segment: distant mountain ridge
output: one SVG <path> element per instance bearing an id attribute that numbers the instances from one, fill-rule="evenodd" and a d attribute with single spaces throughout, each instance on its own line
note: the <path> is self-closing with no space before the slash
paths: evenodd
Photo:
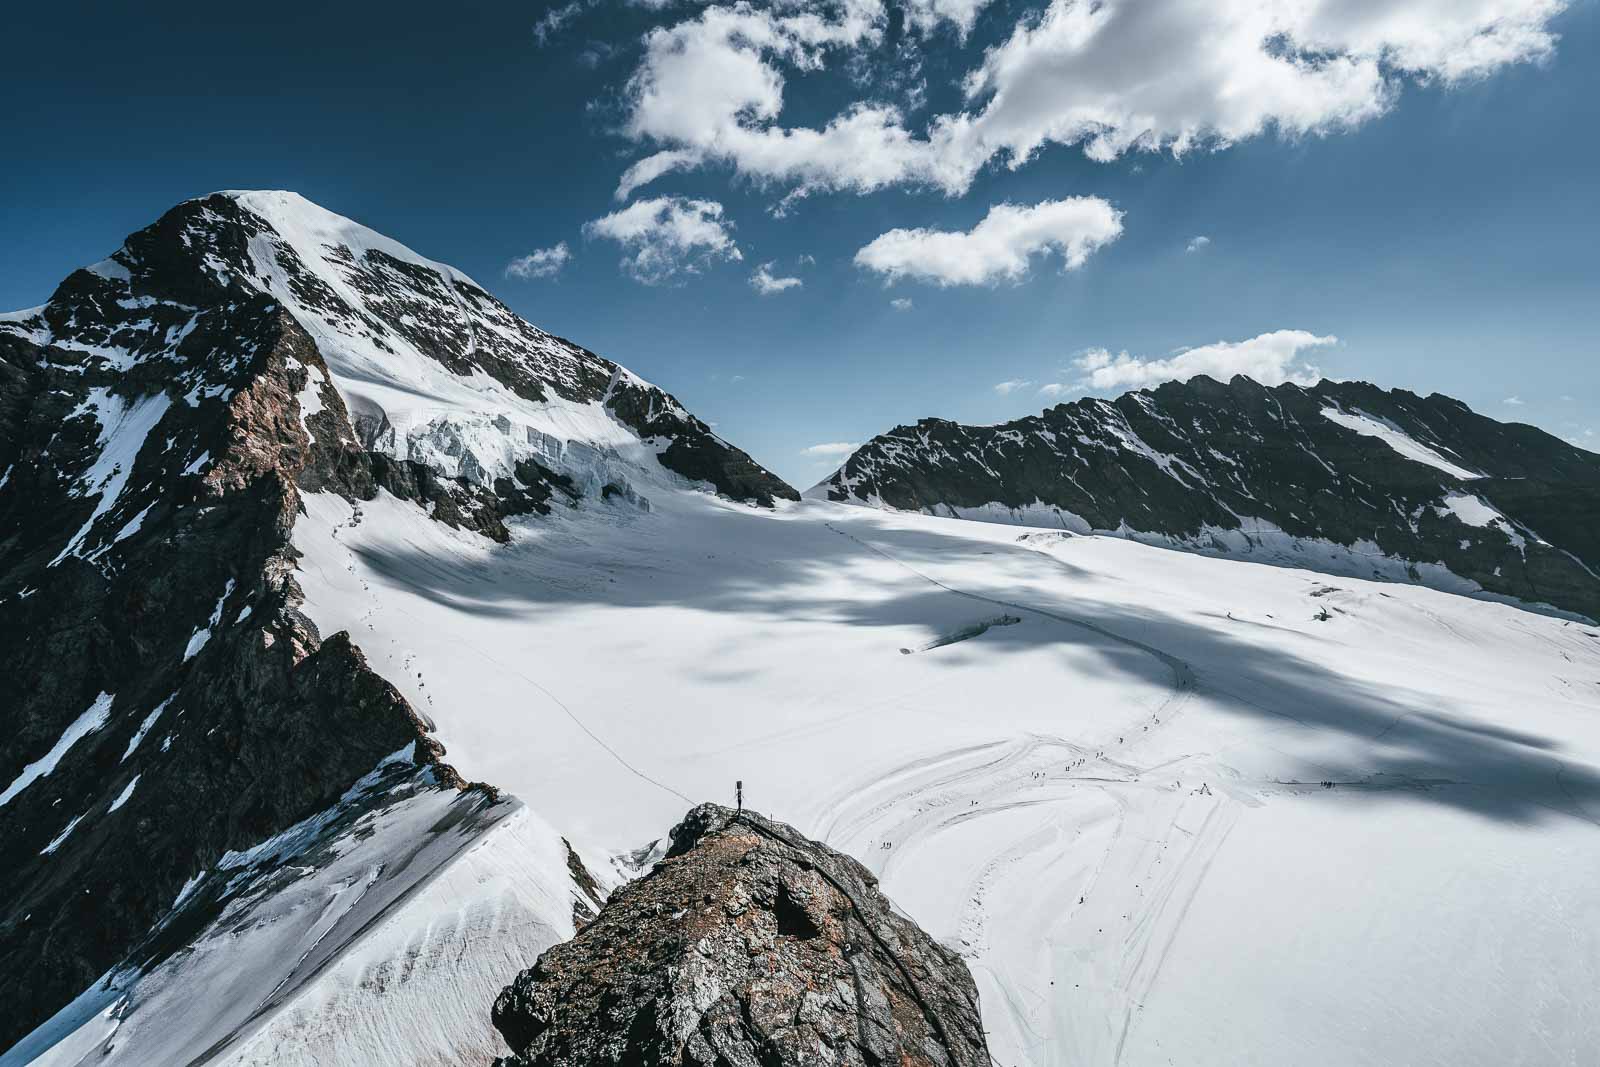
<path id="1" fill-rule="evenodd" d="M 931 418 L 874 437 L 806 495 L 823 499 L 1080 532 L 1102 532 L 1189 550 L 1290 564 L 1341 574 L 1419 582 L 1462 593 L 1488 593 L 1600 618 L 1600 458 L 1530 426 L 1497 422 L 1440 393 L 1425 397 L 1360 382 L 1323 381 L 1309 388 L 1291 384 L 1268 388 L 1240 375 L 1225 383 L 1202 376 L 1108 399 L 1087 398 L 1004 424 L 977 427 Z"/>

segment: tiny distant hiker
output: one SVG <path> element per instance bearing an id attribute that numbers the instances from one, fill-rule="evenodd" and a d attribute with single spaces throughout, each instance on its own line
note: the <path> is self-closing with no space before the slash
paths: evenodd
<path id="1" fill-rule="evenodd" d="M 743 784 L 742 780 L 736 780 L 736 810 L 742 814 L 743 800 Z"/>

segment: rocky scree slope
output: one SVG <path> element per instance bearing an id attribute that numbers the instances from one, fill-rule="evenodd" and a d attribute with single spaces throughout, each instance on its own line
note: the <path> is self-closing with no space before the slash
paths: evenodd
<path id="1" fill-rule="evenodd" d="M 892 909 L 870 872 L 857 862 L 760 815 L 706 803 L 692 810 L 674 831 L 667 855 L 648 875 L 614 892 L 594 920 L 572 940 L 550 948 L 496 1000 L 492 1019 L 516 1054 L 496 1062 L 507 1067 L 616 1064 L 631 1067 L 833 1064 L 962 1067 L 989 1064 L 974 982 L 963 961 Z"/>
<path id="2" fill-rule="evenodd" d="M 462 789 L 423 718 L 368 663 L 346 633 L 322 635 L 300 611 L 291 534 L 304 492 L 334 492 L 358 502 L 385 490 L 423 506 L 435 520 L 505 541 L 509 517 L 616 498 L 648 506 L 634 485 L 692 482 L 759 503 L 795 494 L 661 392 L 612 363 L 528 325 L 464 276 L 289 193 L 217 194 L 177 206 L 103 262 L 68 276 L 44 307 L 0 316 L 0 675 L 7 679 L 0 750 L 0 974 L 2 1050 L 124 958 L 161 922 L 170 933 L 142 947 L 147 965 L 182 946 L 171 930 L 198 928 L 202 915 L 174 925 L 168 911 L 203 870 L 339 802 L 351 785 L 398 752 L 415 764 L 413 788 Z M 382 401 L 420 396 L 426 417 L 386 410 Z"/>
<path id="3" fill-rule="evenodd" d="M 900 509 L 1109 533 L 1196 551 L 1243 556 L 1363 577 L 1417 581 L 1459 592 L 1485 591 L 1600 618 L 1600 458 L 1530 426 L 1497 422 L 1448 397 L 1385 390 L 1366 383 L 1324 381 L 1310 388 L 1287 384 L 1270 389 L 1240 375 L 1225 384 L 1203 376 L 1107 400 L 1088 398 L 997 426 L 970 426 L 935 418 L 896 428 L 869 441 L 807 496 Z"/>

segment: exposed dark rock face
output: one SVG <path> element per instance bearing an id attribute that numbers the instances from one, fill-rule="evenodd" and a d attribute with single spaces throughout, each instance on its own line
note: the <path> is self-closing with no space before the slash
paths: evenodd
<path id="1" fill-rule="evenodd" d="M 384 490 L 421 506 L 438 521 L 506 541 L 510 516 L 543 514 L 581 493 L 570 478 L 524 455 L 497 477 L 466 468 L 444 472 L 384 450 L 394 432 L 381 411 L 347 411 L 320 344 L 353 338 L 380 359 L 406 346 L 456 375 L 489 376 L 522 398 L 602 405 L 621 368 L 530 325 L 449 267 L 402 259 L 403 248 L 346 223 L 356 252 L 331 233 L 279 232 L 249 194 L 217 194 L 176 207 L 102 263 L 68 276 L 44 308 L 0 317 L 0 758 L 0 1003 L 0 1049 L 7 1047 L 123 958 L 170 909 L 181 888 L 228 851 L 244 849 L 331 805 L 384 758 L 409 747 L 432 781 L 461 786 L 424 722 L 343 633 L 322 636 L 300 610 L 291 533 L 305 492 L 333 492 L 359 503 Z M 671 448 L 716 438 L 659 390 L 638 384 L 628 411 L 668 412 L 648 424 Z M 284 194 L 266 194 L 314 221 L 333 217 Z M 736 471 L 749 457 L 722 445 Z"/>
<path id="2" fill-rule="evenodd" d="M 696 807 L 675 830 L 667 857 L 646 876 L 612 894 L 594 920 L 569 942 L 553 947 L 501 994 L 492 1017 L 516 1055 L 499 1061 L 507 1067 L 626 1065 L 630 1067 L 781 1067 L 800 1064 L 985 1066 L 989 1063 L 973 980 L 961 959 L 893 910 L 869 872 L 855 861 L 759 815 L 708 804 Z"/>
<path id="3" fill-rule="evenodd" d="M 563 837 L 568 871 L 573 881 L 574 888 L 573 915 L 575 928 L 580 930 L 591 922 L 604 902 L 604 894 L 592 874 L 583 863 L 568 841 Z"/>
<path id="4" fill-rule="evenodd" d="M 1397 561 L 1399 576 L 1465 590 L 1472 587 L 1598 617 L 1600 601 L 1600 458 L 1528 425 L 1498 423 L 1439 393 L 1425 397 L 1357 382 L 1267 388 L 1242 376 L 1224 384 L 1202 376 L 1106 400 L 1084 399 L 1006 424 L 973 427 L 934 418 L 875 437 L 808 495 L 946 515 L 984 506 L 1023 510 L 1021 522 L 1110 532 L 1213 553 L 1279 553 L 1284 562 L 1369 577 L 1364 559 Z M 1420 446 L 1436 463 L 1412 459 L 1372 432 L 1377 427 Z M 1353 549 L 1337 568 L 1317 546 L 1328 543 Z M 1452 584 L 1429 565 L 1465 581 Z"/>
<path id="5" fill-rule="evenodd" d="M 433 519 L 453 528 L 468 529 L 504 544 L 510 540 L 510 532 L 503 521 L 511 516 L 532 514 L 549 515 L 553 496 L 569 503 L 578 500 L 579 491 L 569 478 L 552 471 L 531 459 L 518 460 L 512 478 L 496 478 L 492 492 L 463 478 L 445 476 L 415 460 L 397 460 L 378 452 L 370 454 L 374 483 L 402 500 L 413 501 L 428 510 Z"/>
<path id="6" fill-rule="evenodd" d="M 242 293 L 207 293 L 143 287 L 137 298 L 203 300 L 207 307 L 176 349 L 124 370 L 74 348 L 9 339 L 3 356 L 8 374 L 34 400 L 4 427 L 12 478 L 0 492 L 0 676 L 8 678 L 0 782 L 16 787 L 0 814 L 0 953 L 10 964 L 0 976 L 0 1048 L 8 1045 L 114 964 L 167 911 L 183 884 L 229 849 L 243 848 L 326 806 L 386 756 L 424 737 L 424 724 L 342 633 L 323 638 L 299 611 L 289 536 L 298 505 L 297 481 L 310 478 L 359 494 L 372 482 L 366 456 L 332 435 L 312 442 L 299 421 L 296 395 L 320 360 L 308 337 L 282 310 Z M 93 274 L 78 272 L 46 311 L 66 327 L 130 297 Z M 120 448 L 121 492 L 101 482 L 108 452 Z M 418 759 L 434 763 L 438 746 L 422 743 Z M 321 400 L 342 417 L 338 396 L 328 388 Z M 91 728 L 63 747 L 85 715 Z"/>
<path id="7" fill-rule="evenodd" d="M 771 508 L 776 499 L 799 500 L 799 493 L 756 463 L 749 455 L 717 437 L 706 424 L 688 412 L 674 397 L 623 373 L 610 389 L 606 404 L 617 418 L 644 439 L 670 442 L 658 457 L 663 466 L 693 481 L 709 483 L 721 495 Z"/>

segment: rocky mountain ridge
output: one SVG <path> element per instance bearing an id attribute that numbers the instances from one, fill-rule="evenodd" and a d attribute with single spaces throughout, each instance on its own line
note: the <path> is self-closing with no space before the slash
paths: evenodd
<path id="1" fill-rule="evenodd" d="M 0 950 L 11 965 L 0 979 L 2 1049 L 118 964 L 181 900 L 191 908 L 205 895 L 183 893 L 222 860 L 340 803 L 352 785 L 399 751 L 414 766 L 415 788 L 453 791 L 466 785 L 444 761 L 426 718 L 375 672 L 348 633 L 323 635 L 300 610 L 292 532 L 305 493 L 334 493 L 357 502 L 387 490 L 444 523 L 505 541 L 508 520 L 565 506 L 648 508 L 652 488 L 694 485 L 760 504 L 796 494 L 663 393 L 615 364 L 525 323 L 464 275 L 289 193 L 226 193 L 183 203 L 132 237 L 111 258 L 68 276 L 45 306 L 0 317 L 0 669 L 11 682 L 0 749 Z M 182 943 L 164 939 L 143 962 L 152 966 Z"/>
<path id="2" fill-rule="evenodd" d="M 1107 400 L 1088 398 L 996 426 L 969 426 L 935 418 L 896 428 L 867 442 L 808 497 L 1073 531 L 1108 533 L 1181 549 L 1281 563 L 1339 574 L 1423 583 L 1456 592 L 1494 595 L 1600 618 L 1600 458 L 1530 426 L 1496 422 L 1439 393 L 1426 397 L 1354 381 L 1266 387 L 1242 376 L 1224 384 L 1203 376 Z"/>

